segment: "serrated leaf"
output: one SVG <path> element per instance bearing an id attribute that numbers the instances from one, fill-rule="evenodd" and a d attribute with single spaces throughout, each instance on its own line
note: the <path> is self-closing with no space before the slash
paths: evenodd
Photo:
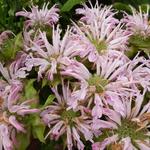
<path id="1" fill-rule="evenodd" d="M 85 2 L 85 0 L 69 0 L 62 6 L 61 11 L 63 12 L 67 12 L 71 10 L 75 5 L 80 4 L 83 2 Z"/>

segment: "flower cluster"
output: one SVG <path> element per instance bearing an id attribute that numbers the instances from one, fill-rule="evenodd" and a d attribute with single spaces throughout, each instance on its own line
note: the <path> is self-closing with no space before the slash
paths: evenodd
<path id="1" fill-rule="evenodd" d="M 1 139 L 0 139 L 2 144 L 0 146 L 2 150 L 2 146 L 7 150 L 11 150 L 15 148 L 13 145 L 16 144 L 16 140 L 15 135 L 16 137 L 17 132 L 21 132 L 26 133 L 26 131 L 25 127 L 23 123 L 24 121 L 24 117 L 29 114 L 37 113 L 40 111 L 39 110 L 35 108 L 31 108 L 30 103 L 34 100 L 32 99 L 24 99 L 26 98 L 20 95 L 23 91 L 23 84 L 20 79 L 26 77 L 26 75 L 22 66 L 23 56 L 21 56 L 18 60 L 14 61 L 9 67 L 8 69 L 5 67 L 0 63 L 0 72 L 2 75 L 3 79 L 0 79 L 0 127 Z"/>
<path id="2" fill-rule="evenodd" d="M 31 124 L 30 116 L 39 118 L 38 123 L 34 122 L 38 128 L 41 124 L 46 128 L 42 136 L 36 136 L 40 141 L 49 139 L 54 141 L 61 140 L 68 150 L 72 150 L 75 148 L 82 150 L 86 147 L 86 142 L 90 142 L 92 150 L 102 150 L 106 149 L 119 150 L 134 150 L 138 149 L 145 150 L 150 150 L 150 103 L 149 99 L 150 85 L 150 59 L 148 53 L 144 54 L 137 48 L 139 51 L 131 58 L 127 55 L 126 51 L 130 51 L 131 43 L 129 42 L 133 36 L 140 35 L 149 38 L 150 34 L 148 15 L 149 11 L 148 5 L 146 15 L 140 7 L 139 12 L 131 7 L 133 14 L 131 15 L 124 13 L 124 17 L 120 20 L 114 17 L 117 13 L 112 6 L 99 6 L 98 0 L 94 6 L 89 2 L 90 6 L 84 4 L 83 7 L 76 10 L 76 14 L 82 16 L 78 22 L 72 22 L 72 24 L 64 33 L 57 23 L 59 19 L 59 10 L 56 4 L 50 9 L 46 3 L 41 10 L 36 6 L 31 7 L 31 12 L 23 11 L 17 12 L 15 16 L 23 16 L 28 18 L 25 22 L 23 34 L 23 44 L 22 48 L 18 53 L 15 59 L 8 63 L 0 62 L 0 146 L 7 150 L 12 150 L 17 148 L 17 142 L 15 137 L 21 132 L 25 134 L 28 128 Z M 43 98 L 44 104 L 40 103 L 40 94 L 43 86 L 48 87 L 49 93 L 48 98 Z M 12 31 L 6 31 L 0 35 L 0 45 L 5 44 L 4 41 Z M 29 87 L 33 90 L 27 89 L 27 81 L 34 80 L 38 86 L 41 82 L 43 85 L 35 87 L 33 84 Z M 48 29 L 52 31 L 51 36 L 47 33 Z"/>

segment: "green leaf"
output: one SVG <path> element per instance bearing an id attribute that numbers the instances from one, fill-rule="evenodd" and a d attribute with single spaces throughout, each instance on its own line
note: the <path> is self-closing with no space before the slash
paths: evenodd
<path id="1" fill-rule="evenodd" d="M 55 98 L 55 96 L 54 95 L 50 95 L 47 99 L 45 103 L 42 108 L 43 108 L 51 104 Z"/>
<path id="2" fill-rule="evenodd" d="M 42 81 L 42 87 L 46 86 L 49 81 L 48 80 L 44 78 Z"/>
<path id="3" fill-rule="evenodd" d="M 26 81 L 25 90 L 24 91 L 25 97 L 26 99 L 30 99 L 34 98 L 38 96 L 37 93 L 36 89 L 33 87 L 33 83 L 35 82 L 35 79 L 30 79 L 30 81 L 29 79 L 27 83 Z"/>
<path id="4" fill-rule="evenodd" d="M 45 130 L 45 126 L 42 124 L 41 124 L 37 126 L 34 126 L 32 132 L 35 138 L 39 139 L 40 142 L 45 143 L 44 134 Z"/>
<path id="5" fill-rule="evenodd" d="M 36 138 L 40 140 L 40 141 L 44 143 L 45 141 L 44 136 L 45 126 L 41 119 L 40 118 L 39 114 L 34 115 L 36 114 L 32 115 L 31 115 L 29 119 L 29 123 L 30 123 L 32 127 L 32 131 L 34 138 Z"/>
<path id="6" fill-rule="evenodd" d="M 23 40 L 22 35 L 20 32 L 18 35 L 17 34 L 15 38 L 13 38 L 7 39 L 2 46 L 2 48 L 0 50 L 0 59 L 4 60 L 5 61 L 9 61 L 10 59 L 14 59 L 16 55 L 17 52 L 22 49 L 23 45 L 23 41 L 22 43 Z"/>
<path id="7" fill-rule="evenodd" d="M 150 1 L 148 0 L 115 0 L 115 2 L 120 2 L 124 4 L 128 4 L 127 5 L 129 4 L 137 8 L 138 8 L 138 5 L 145 4 L 150 4 Z"/>
<path id="8" fill-rule="evenodd" d="M 140 48 L 150 48 L 150 37 L 146 38 L 143 37 L 138 35 L 133 35 L 135 36 L 131 36 L 130 40 L 129 38 L 129 43 L 132 45 L 136 46 Z"/>
<path id="9" fill-rule="evenodd" d="M 62 6 L 61 11 L 63 12 L 67 12 L 71 10 L 75 5 L 80 4 L 83 2 L 85 2 L 85 0 L 69 0 Z"/>
<path id="10" fill-rule="evenodd" d="M 149 54 L 150 52 L 150 37 L 148 37 L 146 38 L 139 35 L 135 35 L 131 36 L 131 38 L 129 40 L 130 45 L 137 48 L 138 50 L 142 50 L 147 54 Z"/>
<path id="11" fill-rule="evenodd" d="M 18 133 L 16 136 L 17 141 L 19 142 L 19 146 L 17 145 L 16 149 L 19 150 L 26 150 L 28 146 L 30 143 L 30 132 L 31 131 L 27 130 L 27 133 L 23 134 L 25 133 Z"/>
<path id="12" fill-rule="evenodd" d="M 14 44 L 15 48 L 14 46 L 15 50 L 17 48 L 22 48 L 23 46 L 23 40 L 22 33 L 19 33 L 15 38 L 15 43 Z"/>
<path id="13" fill-rule="evenodd" d="M 131 13 L 132 12 L 130 7 L 129 6 L 129 5 L 123 3 L 117 2 L 115 3 L 114 3 L 113 7 L 118 10 L 121 11 L 125 11 Z"/>
<path id="14" fill-rule="evenodd" d="M 8 12 L 9 16 L 14 16 L 14 12 L 15 10 L 14 9 L 10 9 Z"/>
<path id="15" fill-rule="evenodd" d="M 125 54 L 127 57 L 131 58 L 131 59 L 135 57 L 139 50 L 138 47 L 134 46 L 132 46 L 129 48 L 130 49 L 126 51 Z"/>

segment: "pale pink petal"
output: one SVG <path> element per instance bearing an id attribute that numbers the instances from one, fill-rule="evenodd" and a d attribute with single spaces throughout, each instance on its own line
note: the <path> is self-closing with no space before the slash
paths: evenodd
<path id="1" fill-rule="evenodd" d="M 9 121 L 17 130 L 25 133 L 26 131 L 23 126 L 22 124 L 21 124 L 17 121 L 15 116 L 10 116 L 9 119 Z"/>

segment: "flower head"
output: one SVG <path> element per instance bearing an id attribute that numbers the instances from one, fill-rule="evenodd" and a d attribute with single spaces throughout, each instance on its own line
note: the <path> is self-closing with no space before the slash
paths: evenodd
<path id="1" fill-rule="evenodd" d="M 105 120 L 107 121 L 102 120 L 98 120 L 94 122 L 93 128 L 97 130 L 98 129 L 108 129 L 107 132 L 107 138 L 105 138 L 102 142 L 98 142 L 94 144 L 93 145 L 93 150 L 102 150 L 106 148 L 109 144 L 112 147 L 117 148 L 118 145 L 121 149 L 134 149 L 138 148 L 142 150 L 148 150 L 150 147 L 150 142 L 149 137 L 150 139 L 150 133 L 148 129 L 149 128 L 150 120 L 150 102 L 147 102 L 147 103 L 143 105 L 144 101 L 144 91 L 143 94 L 138 94 L 136 97 L 132 95 L 130 95 L 127 99 L 123 99 L 122 102 L 124 106 L 124 114 L 126 115 L 121 115 L 121 114 L 111 109 L 105 108 L 103 110 L 103 114 L 109 117 Z"/>
<path id="2" fill-rule="evenodd" d="M 102 56 L 100 62 L 96 64 L 96 73 L 90 73 L 89 71 L 83 64 L 75 62 L 65 69 L 61 74 L 71 76 L 79 80 L 80 81 L 76 84 L 79 84 L 80 88 L 73 92 L 73 96 L 75 97 L 77 101 L 73 100 L 75 101 L 70 102 L 71 107 L 74 108 L 76 107 L 79 101 L 87 101 L 87 96 L 91 98 L 89 99 L 94 99 L 92 105 L 93 106 L 92 111 L 93 117 L 98 117 L 98 118 L 102 116 L 102 107 L 105 106 L 111 105 L 116 111 L 121 112 L 123 113 L 122 109 L 123 109 L 120 97 L 125 96 L 131 92 L 134 93 L 138 92 L 137 91 L 137 87 L 132 85 L 134 85 L 134 81 L 130 81 L 124 74 L 126 72 L 128 64 L 131 63 L 131 62 L 121 56 L 116 58 L 114 58 L 107 56 Z"/>
<path id="3" fill-rule="evenodd" d="M 84 5 L 84 8 L 78 9 L 77 10 L 78 13 L 83 15 L 83 16 L 79 22 L 79 26 L 75 24 L 74 30 L 75 32 L 74 36 L 78 39 L 78 43 L 83 46 L 82 47 L 80 55 L 82 57 L 87 57 L 91 62 L 95 62 L 99 61 L 99 57 L 104 54 L 119 55 L 127 48 L 127 43 L 129 35 L 127 31 L 123 29 L 123 25 L 118 20 L 114 18 L 115 13 L 112 11 L 111 7 L 104 7 L 98 6 L 98 2 L 95 7 L 89 8 L 87 7 L 89 6 Z"/>
<path id="4" fill-rule="evenodd" d="M 53 25 L 57 22 L 58 22 L 59 15 L 58 14 L 59 10 L 55 4 L 52 8 L 48 9 L 48 7 L 49 3 L 45 4 L 44 4 L 42 8 L 43 9 L 38 9 L 38 6 L 34 6 L 31 8 L 31 12 L 27 12 L 26 10 L 22 11 L 16 13 L 16 16 L 23 16 L 29 19 L 29 20 L 26 21 L 26 28 L 33 26 L 37 26 L 36 25 L 40 26 L 47 25 L 52 27 L 52 25 Z"/>
<path id="5" fill-rule="evenodd" d="M 52 43 L 49 42 L 46 36 L 46 33 L 44 32 L 40 32 L 39 40 L 32 42 L 33 44 L 33 46 L 29 48 L 29 50 L 27 51 L 31 52 L 31 58 L 30 56 L 27 60 L 26 66 L 28 67 L 28 70 L 31 70 L 32 66 L 33 68 L 34 66 L 39 68 L 38 75 L 39 80 L 41 78 L 43 74 L 45 74 L 49 80 L 53 80 L 53 75 L 58 73 L 59 70 L 70 63 L 71 59 L 75 56 L 79 55 L 79 51 L 80 45 L 77 45 L 75 40 L 72 38 L 70 30 L 68 29 L 62 39 L 61 38 L 61 31 L 58 25 L 56 31 L 54 27 L 53 28 Z"/>
<path id="6" fill-rule="evenodd" d="M 0 72 L 4 79 L 5 80 L 11 85 L 12 84 L 18 84 L 20 83 L 20 79 L 21 79 L 25 78 L 28 74 L 26 72 L 25 64 L 27 55 L 23 53 L 24 54 L 17 55 L 19 56 L 15 58 L 17 59 L 11 63 L 8 67 L 4 67 L 2 63 L 0 61 Z"/>
<path id="7" fill-rule="evenodd" d="M 88 113 L 84 107 L 85 106 L 80 105 L 77 110 L 69 109 L 68 102 L 69 102 L 71 98 L 71 94 L 68 86 L 63 85 L 62 90 L 62 94 L 59 94 L 58 91 L 57 87 L 53 89 L 54 94 L 55 92 L 56 100 L 51 105 L 47 106 L 43 112 L 42 111 L 41 116 L 50 129 L 50 130 L 46 137 L 50 135 L 51 138 L 57 140 L 62 136 L 65 134 L 67 136 L 66 138 L 67 146 L 69 150 L 72 150 L 72 147 L 75 146 L 80 150 L 82 150 L 84 149 L 84 145 L 82 141 L 82 138 L 86 140 L 92 140 L 93 135 L 91 129 L 91 116 L 89 111 Z"/>
<path id="8" fill-rule="evenodd" d="M 132 60 L 128 64 L 126 68 L 126 72 L 123 73 L 126 73 L 122 76 L 124 76 L 131 82 L 129 83 L 133 83 L 132 86 L 134 86 L 134 85 L 138 87 L 139 90 L 142 86 L 142 88 L 149 91 L 150 89 L 150 78 L 149 80 L 150 76 L 150 60 L 148 59 L 143 58 L 145 57 L 139 57 L 137 53 L 137 56 Z"/>
<path id="9" fill-rule="evenodd" d="M 94 24 L 92 23 L 96 22 L 100 25 L 102 22 L 102 21 L 106 20 L 104 21 L 106 22 L 112 25 L 112 26 L 118 24 L 119 20 L 114 17 L 114 16 L 116 13 L 112 8 L 112 6 L 104 6 L 104 8 L 101 4 L 99 7 L 98 0 L 95 5 L 95 6 L 92 5 L 90 1 L 89 0 L 90 7 L 89 7 L 85 4 L 84 3 L 83 8 L 80 8 L 76 9 L 76 13 L 82 15 L 82 18 L 81 16 L 80 21 L 85 23 L 88 24 Z"/>
<path id="10" fill-rule="evenodd" d="M 39 112 L 39 110 L 30 108 L 30 106 L 31 100 L 29 100 L 22 102 L 23 99 L 21 98 L 20 93 L 20 87 L 18 86 L 11 86 L 9 90 L 9 92 L 7 92 L 7 97 L 4 97 L 4 96 L 0 94 L 0 141 L 2 144 L 5 150 L 12 150 L 14 149 L 14 145 L 15 138 L 16 137 L 12 136 L 18 132 L 22 132 L 25 133 L 26 131 L 25 126 L 23 123 L 23 117 L 29 114 L 35 113 Z"/>
<path id="11" fill-rule="evenodd" d="M 30 106 L 31 100 L 24 100 L 25 98 L 21 95 L 21 91 L 23 94 L 23 84 L 21 81 L 21 79 L 26 77 L 27 75 L 25 71 L 26 69 L 24 65 L 26 57 L 26 54 L 22 54 L 13 62 L 8 67 L 4 67 L 1 62 L 0 65 L 0 72 L 2 76 L 0 80 L 0 138 L 1 146 L 3 146 L 5 150 L 13 150 L 14 148 L 14 144 L 16 132 L 21 132 L 25 133 L 26 131 L 25 127 L 23 124 L 23 117 L 29 114 L 36 113 L 40 110 L 36 109 L 32 109 Z"/>
<path id="12" fill-rule="evenodd" d="M 125 33 L 127 32 L 121 29 L 121 24 L 120 24 L 113 29 L 113 30 L 109 28 L 111 28 L 111 24 L 102 24 L 101 27 L 98 27 L 95 21 L 95 24 L 91 25 L 86 25 L 84 24 L 80 30 L 80 28 L 76 26 L 77 31 L 76 35 L 75 33 L 74 35 L 78 41 L 78 45 L 79 43 L 82 47 L 80 51 L 80 56 L 82 57 L 86 57 L 88 58 L 90 62 L 98 62 L 100 58 L 102 55 L 106 55 L 108 54 L 112 56 L 116 55 L 120 55 L 124 49 L 125 50 L 127 47 L 127 42 L 129 35 Z"/>
<path id="13" fill-rule="evenodd" d="M 23 87 L 21 80 L 21 79 L 26 77 L 28 74 L 26 72 L 25 63 L 26 55 L 22 54 L 24 55 L 19 56 L 21 57 L 15 60 L 15 61 L 10 64 L 8 68 L 3 66 L 3 65 L 0 61 L 0 72 L 2 76 L 2 79 L 0 79 L 0 97 L 4 97 L 3 98 L 7 96 L 10 91 L 11 88 L 14 87 L 18 87 L 20 90 L 21 91 Z"/>
<path id="14" fill-rule="evenodd" d="M 150 36 L 150 32 L 149 17 L 149 5 L 147 5 L 147 9 L 146 13 L 142 12 L 142 10 L 140 6 L 139 9 L 139 13 L 135 8 L 131 7 L 132 11 L 132 15 L 126 14 L 124 18 L 122 19 L 124 23 L 126 23 L 127 30 L 130 30 L 128 31 L 135 35 L 140 35 L 145 37 Z"/>

